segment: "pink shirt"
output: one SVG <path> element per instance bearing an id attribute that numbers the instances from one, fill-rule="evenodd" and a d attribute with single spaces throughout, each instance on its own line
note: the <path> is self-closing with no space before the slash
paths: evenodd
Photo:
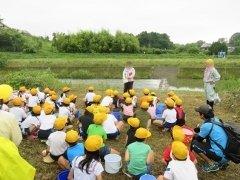
<path id="1" fill-rule="evenodd" d="M 156 106 L 150 106 L 147 111 L 150 115 L 151 117 L 151 119 L 156 119 Z"/>
<path id="2" fill-rule="evenodd" d="M 134 109 L 133 104 L 126 106 L 128 105 L 123 104 L 122 106 L 123 110 L 123 114 L 127 116 L 133 116 L 134 114 L 133 109 L 133 107 Z"/>

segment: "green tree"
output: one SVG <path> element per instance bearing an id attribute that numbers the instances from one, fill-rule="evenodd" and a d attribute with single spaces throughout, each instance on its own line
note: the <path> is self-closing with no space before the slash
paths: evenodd
<path id="1" fill-rule="evenodd" d="M 230 39 L 229 42 L 230 45 L 235 47 L 240 46 L 240 32 L 233 34 Z"/>
<path id="2" fill-rule="evenodd" d="M 228 49 L 227 44 L 224 42 L 213 42 L 209 49 L 209 54 L 212 55 L 216 55 L 219 53 L 217 52 L 223 51 L 227 53 Z"/>

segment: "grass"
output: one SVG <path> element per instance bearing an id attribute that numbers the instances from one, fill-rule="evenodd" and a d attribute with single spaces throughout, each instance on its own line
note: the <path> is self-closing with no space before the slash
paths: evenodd
<path id="1" fill-rule="evenodd" d="M 55 179 L 56 175 L 59 171 L 58 167 L 55 163 L 51 164 L 47 164 L 43 163 L 40 153 L 47 146 L 37 141 L 31 142 L 25 139 L 20 146 L 20 151 L 21 155 L 33 165 L 37 170 L 36 179 Z M 164 134 L 154 127 L 151 128 L 152 136 L 147 141 L 147 142 L 155 152 L 155 162 L 153 165 L 153 173 L 156 177 L 164 171 L 164 167 L 161 161 L 161 154 L 164 147 L 170 143 L 170 136 L 168 132 Z M 187 124 L 194 128 L 201 121 L 199 118 L 197 113 L 194 112 L 194 107 L 203 103 L 204 103 L 204 97 L 203 93 L 182 92 L 178 92 L 179 96 L 184 100 L 184 104 L 185 110 L 187 114 Z M 230 179 L 234 180 L 239 178 L 240 174 L 240 167 L 237 165 L 231 163 L 226 171 L 220 171 L 216 173 L 205 173 L 201 171 L 201 166 L 202 162 L 200 160 L 197 166 L 199 173 L 199 180 L 221 180 Z M 236 121 L 237 119 L 234 113 L 231 112 L 226 108 L 225 103 L 228 97 L 224 94 L 221 94 L 223 101 L 220 105 L 216 107 L 216 111 L 215 114 L 220 117 L 224 120 L 229 120 Z M 128 127 L 126 124 L 124 129 L 118 141 L 107 141 L 108 145 L 120 151 L 123 158 L 125 149 L 124 144 L 126 133 Z M 120 180 L 128 179 L 121 172 L 115 175 L 111 175 L 104 173 L 104 180 L 114 180 L 116 179 Z M 78 99 L 80 102 L 83 97 L 85 87 L 81 87 L 81 91 L 79 87 L 74 87 L 73 92 L 79 95 Z M 162 102 L 166 96 L 166 92 L 158 91 L 158 95 Z M 77 107 L 83 107 L 83 103 L 79 102 Z M 98 91 L 98 93 L 103 95 L 103 91 Z M 99 89 L 106 87 L 98 87 Z"/>

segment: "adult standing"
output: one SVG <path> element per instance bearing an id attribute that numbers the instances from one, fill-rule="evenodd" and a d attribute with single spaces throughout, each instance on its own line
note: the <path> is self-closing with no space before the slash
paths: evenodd
<path id="1" fill-rule="evenodd" d="M 133 89 L 133 86 L 135 74 L 135 70 L 132 66 L 132 62 L 128 61 L 127 61 L 125 65 L 125 67 L 123 71 L 123 78 L 124 88 L 124 92 L 126 92 L 131 89 Z"/>
<path id="2" fill-rule="evenodd" d="M 207 104 L 211 106 L 213 109 L 214 104 L 221 101 L 219 97 L 217 92 L 216 94 L 215 88 L 216 82 L 220 80 L 221 77 L 217 70 L 215 69 L 214 65 L 214 61 L 211 59 L 209 59 L 205 61 L 206 68 L 204 72 L 204 77 L 203 79 L 205 92 L 206 96 Z"/>

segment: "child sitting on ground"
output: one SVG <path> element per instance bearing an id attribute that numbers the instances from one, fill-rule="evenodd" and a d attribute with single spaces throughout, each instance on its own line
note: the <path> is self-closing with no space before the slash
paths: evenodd
<path id="1" fill-rule="evenodd" d="M 63 155 L 67 148 L 68 147 L 66 141 L 65 143 L 66 134 L 64 130 L 64 128 L 67 122 L 67 118 L 65 117 L 59 117 L 55 120 L 54 124 L 54 128 L 56 131 L 50 134 L 46 143 L 48 146 L 48 148 L 42 152 L 43 157 L 46 157 L 49 153 L 49 155 L 54 161 L 58 161 L 59 157 Z"/>
<path id="2" fill-rule="evenodd" d="M 99 150 L 102 146 L 103 145 L 103 141 L 101 137 L 97 136 L 89 136 L 84 145 L 85 147 L 86 156 L 79 156 L 74 159 L 72 165 L 72 167 L 68 176 L 68 179 L 71 180 L 73 179 L 78 180 L 102 180 L 102 173 L 104 170 L 100 160 Z"/>
<path id="3" fill-rule="evenodd" d="M 131 117 L 133 117 L 134 113 L 134 107 L 132 103 L 132 99 L 129 97 L 128 96 L 125 100 L 125 103 L 121 104 L 121 105 L 123 112 L 123 119 L 126 123 L 127 121 L 127 119 Z"/>
<path id="4" fill-rule="evenodd" d="M 157 97 L 155 92 L 151 92 L 150 94 L 153 98 L 153 103 L 156 107 L 159 100 L 158 97 Z"/>
<path id="5" fill-rule="evenodd" d="M 19 124 L 20 125 L 23 120 L 27 117 L 26 113 L 22 107 L 23 103 L 22 99 L 19 97 L 17 97 L 12 100 L 13 107 L 9 109 L 9 112 L 13 114 L 14 115 L 16 119 Z"/>
<path id="6" fill-rule="evenodd" d="M 159 102 L 158 104 L 157 102 L 156 111 L 156 119 L 161 121 L 162 122 L 162 121 L 161 118 L 162 120 L 162 115 L 165 109 L 166 109 L 166 105 L 163 103 Z"/>
<path id="7" fill-rule="evenodd" d="M 94 92 L 94 87 L 90 86 L 89 88 L 88 86 L 88 91 L 85 96 L 84 101 L 85 99 L 85 106 L 88 107 L 86 106 L 91 106 L 93 102 L 93 98 L 96 94 Z"/>
<path id="8" fill-rule="evenodd" d="M 69 106 L 70 104 L 70 100 L 69 98 L 65 98 L 64 100 L 63 98 L 63 101 L 60 107 L 59 108 L 59 112 L 58 116 L 66 116 L 68 119 L 68 121 L 72 121 L 74 118 L 74 117 L 71 113 Z"/>
<path id="9" fill-rule="evenodd" d="M 129 128 L 127 132 L 126 141 L 126 147 L 130 144 L 136 141 L 135 134 L 137 129 L 139 128 L 140 124 L 140 120 L 137 118 L 135 118 L 131 117 L 130 119 L 129 117 L 127 121 L 129 125 Z"/>
<path id="10" fill-rule="evenodd" d="M 151 136 L 151 132 L 144 128 L 138 128 L 135 133 L 136 141 L 128 145 L 125 154 L 125 160 L 127 163 L 127 170 L 135 179 L 139 179 L 142 175 L 147 174 L 151 174 L 150 169 L 151 164 L 153 164 L 154 160 L 154 154 L 149 145 L 145 143 L 145 140 Z"/>
<path id="11" fill-rule="evenodd" d="M 113 93 L 113 101 L 112 106 L 113 104 L 116 108 L 120 106 L 120 104 L 119 100 L 120 100 L 119 96 L 119 92 L 116 90 L 114 90 Z"/>
<path id="12" fill-rule="evenodd" d="M 169 163 L 164 173 L 164 175 L 159 176 L 157 180 L 198 180 L 197 174 L 197 170 L 194 164 L 188 157 L 188 151 L 187 147 L 181 142 L 179 141 L 174 141 L 172 144 L 172 159 Z"/>
<path id="13" fill-rule="evenodd" d="M 144 95 L 140 98 L 139 102 L 140 106 L 143 102 L 147 102 L 149 94 L 150 94 L 150 90 L 146 88 L 145 89 L 144 87 L 143 92 Z"/>
<path id="14" fill-rule="evenodd" d="M 80 156 L 84 156 L 85 152 L 84 151 L 84 147 L 83 143 L 79 143 L 79 136 L 77 132 L 78 131 L 71 130 L 67 132 L 66 135 L 65 141 L 69 146 L 63 154 L 63 155 L 59 157 L 58 161 L 58 165 L 63 169 L 69 169 L 72 164 L 73 159 L 76 157 Z"/>
<path id="15" fill-rule="evenodd" d="M 182 105 L 183 104 L 182 100 L 178 98 L 175 102 L 176 107 L 175 108 L 175 109 L 177 113 L 177 118 L 176 125 L 182 126 L 185 125 L 185 114 L 184 109 Z"/>
<path id="16" fill-rule="evenodd" d="M 175 109 L 174 108 L 174 102 L 171 98 L 167 98 L 165 101 L 165 102 L 167 109 L 165 109 L 162 116 L 163 122 L 163 132 L 168 131 L 176 124 L 177 118 L 177 114 Z"/>
<path id="17" fill-rule="evenodd" d="M 40 126 L 39 117 L 41 113 L 41 107 L 39 106 L 34 106 L 32 109 L 31 113 L 27 116 L 27 117 L 21 124 L 21 128 L 23 136 L 26 136 L 27 137 L 31 135 L 36 136 L 38 130 Z"/>
<path id="18" fill-rule="evenodd" d="M 115 117 L 118 121 L 122 121 L 123 120 L 120 104 L 120 98 L 118 96 L 118 91 L 115 90 L 114 92 L 113 103 L 110 107 L 111 109 L 111 114 L 115 116 Z"/>
<path id="19" fill-rule="evenodd" d="M 101 106 L 109 107 L 113 102 L 113 90 L 111 89 L 107 89 L 105 92 L 106 96 L 102 99 L 101 104 Z"/>
<path id="20" fill-rule="evenodd" d="M 148 113 L 149 103 L 144 101 L 144 103 L 143 101 L 141 105 L 139 110 L 138 108 L 135 113 L 134 117 L 138 117 L 136 118 L 141 119 L 140 125 L 143 127 L 149 128 L 151 125 L 151 115 Z"/>
<path id="21" fill-rule="evenodd" d="M 129 92 L 130 98 L 132 98 L 132 103 L 135 109 L 137 106 L 137 98 L 136 93 L 134 89 L 130 89 Z"/>
<path id="22" fill-rule="evenodd" d="M 51 104 L 45 103 L 43 106 L 44 113 L 42 113 L 39 117 L 40 126 L 38 134 L 38 138 L 41 140 L 47 140 L 49 136 L 53 131 L 54 121 L 55 123 L 56 117 L 53 113 L 54 108 Z"/>
<path id="23" fill-rule="evenodd" d="M 152 120 L 155 120 L 156 118 L 156 106 L 153 101 L 154 101 L 154 100 L 153 96 L 148 96 L 148 101 L 147 102 L 149 103 L 149 107 L 148 110 L 147 110 L 150 115 Z"/>
<path id="24" fill-rule="evenodd" d="M 87 132 L 88 128 L 92 123 L 93 125 L 93 113 L 92 115 L 93 110 L 93 106 L 87 106 L 85 110 L 83 115 L 81 117 L 80 115 L 79 122 L 80 122 L 79 126 L 79 130 L 80 134 L 84 141 L 87 137 Z"/>
<path id="25" fill-rule="evenodd" d="M 79 119 L 79 118 L 81 115 L 80 111 L 76 108 L 76 104 L 77 96 L 73 94 L 72 93 L 69 97 L 70 101 L 69 110 L 70 108 L 71 115 L 78 119 Z"/>
<path id="26" fill-rule="evenodd" d="M 0 102 L 0 110 L 9 112 L 9 109 L 8 104 L 10 100 L 5 100 L 1 99 Z"/>
<path id="27" fill-rule="evenodd" d="M 96 107 L 100 105 L 101 100 L 102 96 L 100 95 L 95 95 L 93 98 L 93 104 L 90 106 Z"/>
<path id="28" fill-rule="evenodd" d="M 31 112 L 31 109 L 35 106 L 39 105 L 40 103 L 40 101 L 37 95 L 38 92 L 36 88 L 32 88 L 30 91 L 31 95 L 28 100 L 28 107 Z"/>
<path id="29" fill-rule="evenodd" d="M 180 126 L 174 126 L 171 132 L 171 136 L 173 141 L 177 141 L 184 142 L 185 138 L 185 136 L 183 130 Z M 163 164 L 167 166 L 168 164 L 171 160 L 171 153 L 172 149 L 171 148 L 172 146 L 170 145 L 166 147 L 165 147 L 163 152 L 162 159 Z M 195 164 L 197 163 L 196 157 L 194 153 L 193 152 L 189 150 L 189 156 L 191 161 Z"/>
<path id="30" fill-rule="evenodd" d="M 56 94 L 52 94 L 54 95 L 51 95 L 49 100 L 47 102 L 51 104 L 56 108 L 53 109 L 58 110 L 59 108 L 59 107 L 57 103 L 58 96 Z M 46 102 L 46 101 L 45 100 L 45 102 Z"/>

